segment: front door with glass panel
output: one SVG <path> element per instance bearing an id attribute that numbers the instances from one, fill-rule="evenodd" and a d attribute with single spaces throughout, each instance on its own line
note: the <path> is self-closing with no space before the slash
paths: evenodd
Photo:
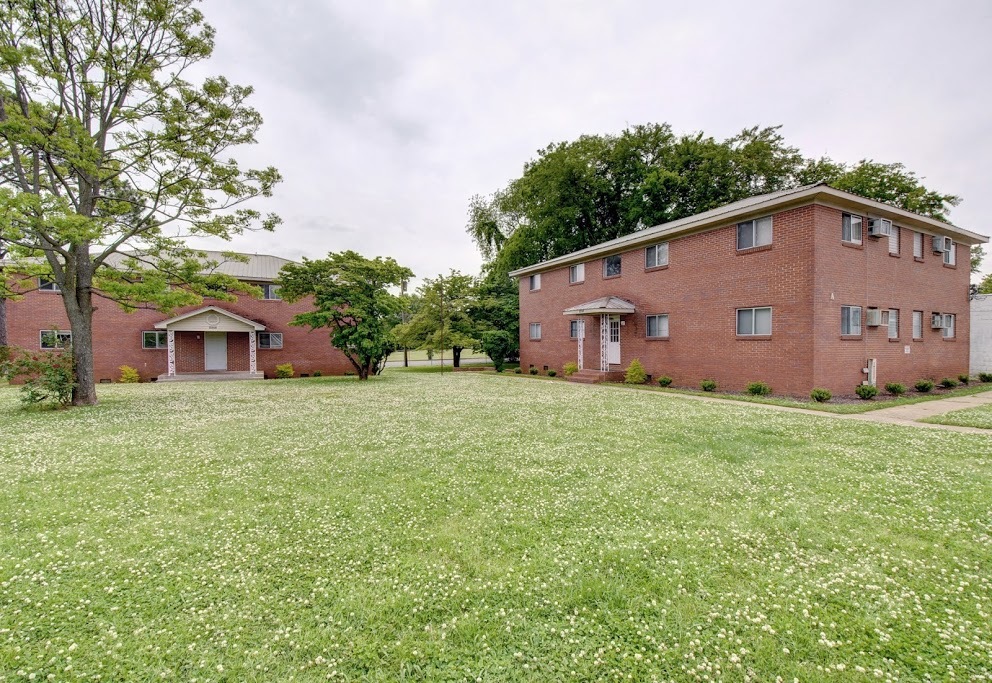
<path id="1" fill-rule="evenodd" d="M 612 365 L 620 364 L 620 316 L 611 316 L 609 320 L 608 362 Z"/>

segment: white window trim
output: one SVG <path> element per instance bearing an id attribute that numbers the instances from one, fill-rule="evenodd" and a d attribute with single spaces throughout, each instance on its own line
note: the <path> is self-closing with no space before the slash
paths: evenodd
<path id="1" fill-rule="evenodd" d="M 60 292 L 61 290 L 60 286 L 54 281 L 39 275 L 38 282 L 38 291 L 55 292 Z"/>
<path id="2" fill-rule="evenodd" d="M 537 322 L 529 323 L 529 339 L 532 341 L 536 341 L 541 340 L 542 329 L 541 328 L 541 323 Z M 535 335 L 535 329 L 537 334 Z"/>
<path id="3" fill-rule="evenodd" d="M 889 340 L 899 340 L 899 328 L 900 320 L 899 309 L 888 309 L 887 324 L 888 331 L 887 332 Z M 895 334 L 893 334 L 893 324 L 895 324 Z"/>
<path id="4" fill-rule="evenodd" d="M 925 241 L 924 233 L 918 232 L 914 232 L 913 253 L 914 258 L 920 259 L 924 259 L 925 247 L 924 245 Z"/>
<path id="5" fill-rule="evenodd" d="M 603 258 L 603 278 L 609 278 L 620 277 L 622 274 L 622 257 L 619 253 L 618 254 L 610 255 Z M 616 258 L 619 265 L 618 272 L 612 275 L 608 274 L 608 260 Z"/>
<path id="6" fill-rule="evenodd" d="M 737 336 L 771 336 L 773 327 L 772 319 L 773 315 L 772 307 L 768 306 L 760 307 L 746 307 L 735 309 L 735 326 Z M 768 332 L 757 332 L 755 323 L 756 319 L 755 313 L 760 310 L 767 310 L 769 313 L 769 328 Z M 751 311 L 751 319 L 752 323 L 750 332 L 742 332 L 740 329 L 740 311 Z"/>
<path id="7" fill-rule="evenodd" d="M 747 221 L 739 222 L 736 227 L 736 233 L 735 238 L 738 251 L 743 251 L 773 244 L 774 235 L 773 237 L 774 225 L 773 216 L 764 216 Z M 758 243 L 758 223 L 767 219 L 769 223 L 768 238 L 768 242 Z M 750 223 L 752 244 L 749 246 L 741 247 L 741 228 Z"/>
<path id="8" fill-rule="evenodd" d="M 529 291 L 533 292 L 541 290 L 541 273 L 529 275 Z"/>
<path id="9" fill-rule="evenodd" d="M 848 213 L 842 213 L 842 242 L 858 245 L 863 244 L 863 239 L 864 221 L 862 216 Z M 844 233 L 846 226 L 844 225 L 845 221 L 850 222 L 850 227 L 851 239 L 844 239 Z M 857 221 L 857 239 L 854 238 L 854 226 L 855 218 Z"/>
<path id="10" fill-rule="evenodd" d="M 263 293 L 262 300 L 269 301 L 280 301 L 281 297 L 277 291 L 281 288 L 277 285 L 269 283 L 263 283 L 261 286 Z"/>
<path id="11" fill-rule="evenodd" d="M 667 313 L 663 314 L 653 314 L 645 316 L 645 336 L 649 339 L 668 339 L 670 336 L 670 315 Z M 649 327 L 649 319 L 653 318 L 665 319 L 666 334 L 651 335 L 648 333 Z M 658 326 L 660 330 L 660 325 L 658 325 Z"/>
<path id="12" fill-rule="evenodd" d="M 569 284 L 575 284 L 584 282 L 584 263 L 569 265 Z"/>
<path id="13" fill-rule="evenodd" d="M 862 336 L 862 320 L 863 310 L 861 306 L 847 305 L 841 305 L 841 336 Z M 857 309 L 857 331 L 850 327 L 853 320 L 853 313 Z M 844 324 L 846 321 L 850 329 L 846 333 L 844 330 Z"/>
<path id="14" fill-rule="evenodd" d="M 888 249 L 890 255 L 900 255 L 901 251 L 901 231 L 899 227 L 895 225 L 892 225 L 890 233 L 888 237 Z"/>
<path id="15" fill-rule="evenodd" d="M 645 248 L 645 268 L 647 269 L 664 267 L 669 265 L 669 243 L 666 241 L 650 245 Z M 654 264 L 649 263 L 649 253 L 654 249 Z M 661 262 L 658 255 L 663 246 L 664 260 Z"/>
<path id="16" fill-rule="evenodd" d="M 59 350 L 67 348 L 72 343 L 72 333 L 68 330 L 39 330 L 39 347 L 43 350 Z M 55 343 L 53 346 L 47 346 L 44 344 L 46 335 L 54 335 Z"/>
<path id="17" fill-rule="evenodd" d="M 167 349 L 167 331 L 157 330 L 143 330 L 141 334 L 142 344 L 142 349 L 147 350 L 158 350 Z M 145 334 L 156 334 L 156 346 L 147 346 L 145 342 Z M 159 345 L 159 339 L 161 339 L 161 345 Z"/>
<path id="18" fill-rule="evenodd" d="M 942 337 L 946 339 L 951 339 L 955 338 L 956 328 L 956 314 L 943 314 L 945 328 L 944 326 L 941 330 Z M 949 326 L 947 325 L 948 321 L 951 322 Z"/>
<path id="19" fill-rule="evenodd" d="M 913 321 L 912 338 L 915 340 L 923 339 L 923 325 L 924 317 L 923 311 L 913 310 Z M 917 335 L 917 329 L 919 332 Z"/>
<path id="20" fill-rule="evenodd" d="M 946 249 L 942 255 L 944 265 L 955 266 L 956 264 L 956 244 L 952 239 L 950 242 L 950 249 Z"/>
<path id="21" fill-rule="evenodd" d="M 275 332 L 258 332 L 258 348 L 261 350 L 275 350 L 282 349 L 284 344 L 283 337 L 283 333 Z M 268 335 L 269 342 L 268 345 L 263 345 L 262 340 L 262 335 Z M 278 337 L 278 345 L 273 345 L 273 337 Z"/>

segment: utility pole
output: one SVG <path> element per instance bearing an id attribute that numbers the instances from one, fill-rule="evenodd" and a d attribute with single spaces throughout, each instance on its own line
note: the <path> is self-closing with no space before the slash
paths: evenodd
<path id="1" fill-rule="evenodd" d="M 408 350 L 405 344 L 403 350 L 403 363 L 404 367 L 409 367 Z M 404 308 L 401 314 L 401 319 L 404 324 L 408 322 L 408 312 L 406 307 L 406 303 L 404 303 Z M 405 296 L 407 292 L 407 280 L 405 279 L 401 281 L 401 296 Z"/>

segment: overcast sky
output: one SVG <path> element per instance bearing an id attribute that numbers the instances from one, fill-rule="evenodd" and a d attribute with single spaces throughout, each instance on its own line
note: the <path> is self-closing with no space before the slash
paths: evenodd
<path id="1" fill-rule="evenodd" d="M 925 178 L 926 185 L 965 198 L 950 214 L 953 223 L 981 234 L 991 233 L 989 192 L 992 134 L 992 3 L 988 0 L 800 3 L 753 0 L 749 2 L 591 2 L 426 0 L 345 2 L 326 0 L 204 0 L 202 11 L 217 30 L 217 46 L 206 69 L 257 89 L 252 103 L 265 117 L 258 145 L 241 155 L 246 164 L 276 166 L 285 177 L 274 198 L 255 206 L 285 219 L 276 233 L 246 234 L 223 248 L 298 258 L 351 248 L 368 256 L 392 256 L 423 278 L 453 269 L 476 274 L 483 262 L 465 230 L 469 197 L 490 194 L 521 174 L 523 165 L 550 142 L 572 140 L 582 134 L 616 133 L 632 123 L 669 122 L 678 133 L 700 131 L 723 140 L 748 126 L 782 124 L 785 139 L 808 156 L 828 155 L 838 161 L 899 161 Z M 982 269 L 992 270 L 992 255 Z"/>

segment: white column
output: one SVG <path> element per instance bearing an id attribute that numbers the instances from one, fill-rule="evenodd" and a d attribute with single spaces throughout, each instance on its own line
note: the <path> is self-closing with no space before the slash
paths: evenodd
<path id="1" fill-rule="evenodd" d="M 167 345 L 168 367 L 167 373 L 170 377 L 176 375 L 176 361 L 175 338 L 175 331 L 170 328 L 167 332 Z"/>
<path id="2" fill-rule="evenodd" d="M 249 372 L 253 374 L 257 372 L 257 332 L 253 330 L 254 331 L 249 332 Z"/>
<path id="3" fill-rule="evenodd" d="M 610 327 L 609 314 L 601 314 L 600 336 L 601 358 L 601 365 L 600 369 L 605 372 L 609 372 L 609 349 Z"/>
<path id="4" fill-rule="evenodd" d="M 584 349 L 585 327 L 585 320 L 580 318 L 577 322 L 578 331 L 577 329 L 578 346 L 577 361 L 578 369 L 582 370 L 584 366 L 584 360 L 583 355 Z"/>

